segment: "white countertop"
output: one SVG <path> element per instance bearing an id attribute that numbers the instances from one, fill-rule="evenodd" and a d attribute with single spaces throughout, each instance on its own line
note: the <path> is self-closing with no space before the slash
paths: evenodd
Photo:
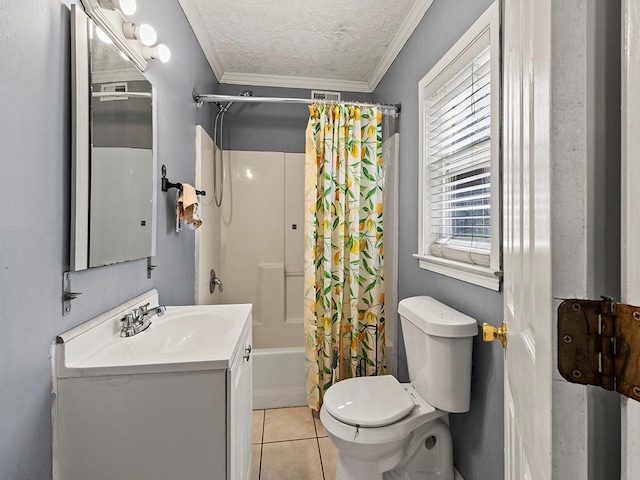
<path id="1" fill-rule="evenodd" d="M 250 327 L 252 304 L 191 306 L 167 306 L 166 313 L 160 317 L 153 315 L 151 327 L 129 338 L 120 337 L 120 319 L 134 307 L 146 303 L 149 299 L 143 296 L 59 336 L 56 346 L 56 362 L 55 373 L 58 378 L 149 373 L 228 369 L 245 330 Z M 152 307 L 156 305 L 151 298 Z"/>

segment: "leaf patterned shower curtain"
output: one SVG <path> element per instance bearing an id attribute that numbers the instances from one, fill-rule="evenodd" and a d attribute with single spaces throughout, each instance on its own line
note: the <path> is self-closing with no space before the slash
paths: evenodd
<path id="1" fill-rule="evenodd" d="M 304 311 L 308 406 L 319 411 L 325 392 L 334 381 L 360 376 L 386 373 L 383 256 L 383 198 L 382 115 L 378 108 L 339 104 L 337 105 L 312 105 L 306 135 L 305 169 L 305 251 L 304 266 L 305 288 Z"/>

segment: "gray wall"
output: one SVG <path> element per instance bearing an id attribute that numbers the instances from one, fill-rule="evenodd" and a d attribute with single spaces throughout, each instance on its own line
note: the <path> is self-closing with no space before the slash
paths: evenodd
<path id="1" fill-rule="evenodd" d="M 305 132 L 309 116 L 309 111 L 307 105 L 270 103 L 235 103 L 224 117 L 223 128 L 224 150 L 271 151 L 298 153 L 303 153 L 305 149 Z M 311 98 L 311 90 L 270 87 L 219 84 L 218 93 L 228 95 L 235 95 L 244 90 L 252 90 L 254 96 L 296 98 Z M 342 100 L 371 101 L 372 95 L 360 93 L 342 92 Z M 217 108 L 213 108 L 217 114 Z"/>
<path id="2" fill-rule="evenodd" d="M 173 195 L 159 193 L 157 257 L 153 261 L 159 265 L 150 281 L 146 277 L 146 261 L 136 261 L 72 274 L 72 289 L 83 293 L 73 304 L 72 314 L 63 318 L 61 303 L 62 272 L 69 269 L 70 151 L 70 34 L 68 5 L 60 1 L 26 0 L 22 2 L 0 1 L 0 177 L 4 182 L 4 205 L 0 214 L 0 424 L 0 476 L 2 480 L 51 479 L 51 369 L 49 350 L 57 334 L 75 326 L 150 288 L 158 287 L 161 301 L 170 304 L 194 303 L 194 233 L 186 230 L 179 235 L 172 232 Z M 216 82 L 176 0 L 157 0 L 153 2 L 138 2 L 139 11 L 134 20 L 146 20 L 158 30 L 161 41 L 170 46 L 173 56 L 169 64 L 153 63 L 148 70 L 149 77 L 157 88 L 159 115 L 158 164 L 166 164 L 172 181 L 193 181 L 195 173 L 195 123 L 210 125 L 210 108 L 198 110 L 190 97 L 193 90 L 215 91 Z"/>
<path id="3" fill-rule="evenodd" d="M 502 294 L 420 269 L 417 260 L 411 256 L 418 251 L 418 234 L 418 82 L 491 4 L 491 0 L 435 0 L 418 26 L 374 92 L 374 100 L 385 103 L 402 103 L 402 111 L 399 119 L 400 145 L 399 178 L 399 300 L 414 295 L 429 295 L 477 319 L 479 323 L 487 322 L 498 326 L 502 320 Z M 503 353 L 500 344 L 482 344 L 480 337 L 476 337 L 474 343 L 471 410 L 465 414 L 450 415 L 456 466 L 466 480 L 496 480 L 504 478 L 503 463 Z M 398 372 L 401 380 L 407 381 L 406 359 L 403 344 L 398 341 Z"/>

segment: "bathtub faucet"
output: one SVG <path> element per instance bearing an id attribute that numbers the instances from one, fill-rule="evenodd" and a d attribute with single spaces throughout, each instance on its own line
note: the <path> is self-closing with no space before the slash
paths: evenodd
<path id="1" fill-rule="evenodd" d="M 211 294 L 215 293 L 216 285 L 221 293 L 223 290 L 223 286 L 222 282 L 218 276 L 216 274 L 215 270 L 211 269 L 210 273 L 210 277 L 209 288 Z"/>
<path id="2" fill-rule="evenodd" d="M 133 314 L 126 314 L 121 320 L 123 324 L 120 334 L 121 337 L 131 337 L 147 329 L 151 325 L 151 321 L 150 317 L 154 315 L 161 316 L 166 312 L 166 306 L 159 306 L 149 309 L 149 302 L 144 305 L 133 309 Z"/>

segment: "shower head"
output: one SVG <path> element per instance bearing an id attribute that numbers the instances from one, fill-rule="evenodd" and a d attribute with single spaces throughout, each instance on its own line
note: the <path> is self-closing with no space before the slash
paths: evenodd
<path id="1" fill-rule="evenodd" d="M 220 109 L 219 113 L 226 113 L 229 109 L 229 108 L 236 102 L 233 101 L 229 102 L 223 106 L 222 107 L 219 103 L 218 105 Z M 253 91 L 251 90 L 244 90 L 242 91 L 236 96 L 253 96 Z"/>

